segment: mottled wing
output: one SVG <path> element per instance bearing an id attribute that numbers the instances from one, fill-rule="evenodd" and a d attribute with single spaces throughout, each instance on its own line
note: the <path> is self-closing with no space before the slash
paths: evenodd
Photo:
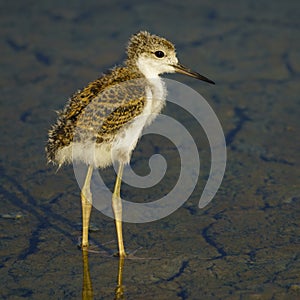
<path id="1" fill-rule="evenodd" d="M 141 95 L 138 99 L 133 99 L 127 103 L 125 103 L 120 106 L 116 109 L 110 114 L 108 116 L 104 121 L 98 134 L 99 138 L 103 135 L 109 134 L 113 135 L 114 134 L 123 127 L 130 123 L 134 118 L 141 114 L 144 107 L 145 101 L 145 97 Z"/>
<path id="2" fill-rule="evenodd" d="M 69 145 L 74 139 L 75 132 L 78 140 L 87 139 L 96 140 L 99 144 L 104 140 L 111 139 L 114 134 L 123 126 L 132 120 L 143 111 L 145 100 L 145 80 L 136 75 L 131 73 L 125 68 L 114 69 L 111 74 L 107 74 L 91 83 L 86 87 L 72 96 L 63 110 L 59 115 L 56 123 L 49 132 L 49 137 L 46 148 L 48 161 L 56 162 L 55 158 L 57 151 Z"/>
<path id="3" fill-rule="evenodd" d="M 103 140 L 111 140 L 120 129 L 128 124 L 143 111 L 145 100 L 145 82 L 142 80 L 134 80 L 125 82 L 109 87 L 104 90 L 87 105 L 82 111 L 76 123 L 76 129 L 74 129 L 74 137 L 76 141 L 90 140 L 94 141 L 95 140 L 99 143 L 103 142 Z"/>

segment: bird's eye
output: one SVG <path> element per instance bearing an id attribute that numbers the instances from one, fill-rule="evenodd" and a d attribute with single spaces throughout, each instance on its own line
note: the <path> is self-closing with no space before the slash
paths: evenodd
<path id="1" fill-rule="evenodd" d="M 166 54 L 162 51 L 155 51 L 154 53 L 156 57 L 161 58 L 163 58 L 165 55 Z"/>

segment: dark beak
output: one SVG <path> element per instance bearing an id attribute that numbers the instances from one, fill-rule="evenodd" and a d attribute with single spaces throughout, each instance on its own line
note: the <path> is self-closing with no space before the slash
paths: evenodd
<path id="1" fill-rule="evenodd" d="M 201 75 L 198 73 L 189 69 L 186 67 L 178 63 L 179 64 L 173 65 L 172 64 L 173 68 L 174 66 L 175 72 L 187 75 L 194 78 L 207 82 L 211 84 L 216 84 L 213 81 L 202 75 Z"/>

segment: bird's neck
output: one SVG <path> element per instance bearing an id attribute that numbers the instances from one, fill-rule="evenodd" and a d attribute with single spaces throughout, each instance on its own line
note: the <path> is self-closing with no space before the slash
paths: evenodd
<path id="1" fill-rule="evenodd" d="M 150 64 L 142 57 L 142 58 L 135 60 L 126 60 L 126 67 L 132 72 L 139 74 L 147 80 L 146 86 L 147 101 L 151 103 L 152 108 L 151 109 L 152 112 L 159 113 L 165 104 L 167 92 L 165 84 L 163 80 L 159 75 L 155 67 Z"/>
<path id="2" fill-rule="evenodd" d="M 136 61 L 136 65 L 139 70 L 149 81 L 153 79 L 158 79 L 159 77 L 159 73 L 155 67 L 150 63 L 149 64 L 149 60 L 145 59 L 142 57 Z"/>

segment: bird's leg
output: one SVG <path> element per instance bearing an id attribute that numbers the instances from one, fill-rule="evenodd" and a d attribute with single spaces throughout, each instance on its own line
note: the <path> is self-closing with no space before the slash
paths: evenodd
<path id="1" fill-rule="evenodd" d="M 121 257 L 125 257 L 126 255 L 124 248 L 123 240 L 122 225 L 122 201 L 120 196 L 120 192 L 122 177 L 124 164 L 120 162 L 116 180 L 114 190 L 112 197 L 112 206 L 114 214 L 116 227 L 118 241 L 119 255 Z"/>
<path id="2" fill-rule="evenodd" d="M 81 192 L 82 212 L 82 238 L 81 247 L 83 248 L 87 248 L 88 246 L 88 234 L 90 217 L 92 206 L 92 195 L 90 189 L 90 184 L 93 171 L 93 166 L 89 165 L 86 177 Z"/>

